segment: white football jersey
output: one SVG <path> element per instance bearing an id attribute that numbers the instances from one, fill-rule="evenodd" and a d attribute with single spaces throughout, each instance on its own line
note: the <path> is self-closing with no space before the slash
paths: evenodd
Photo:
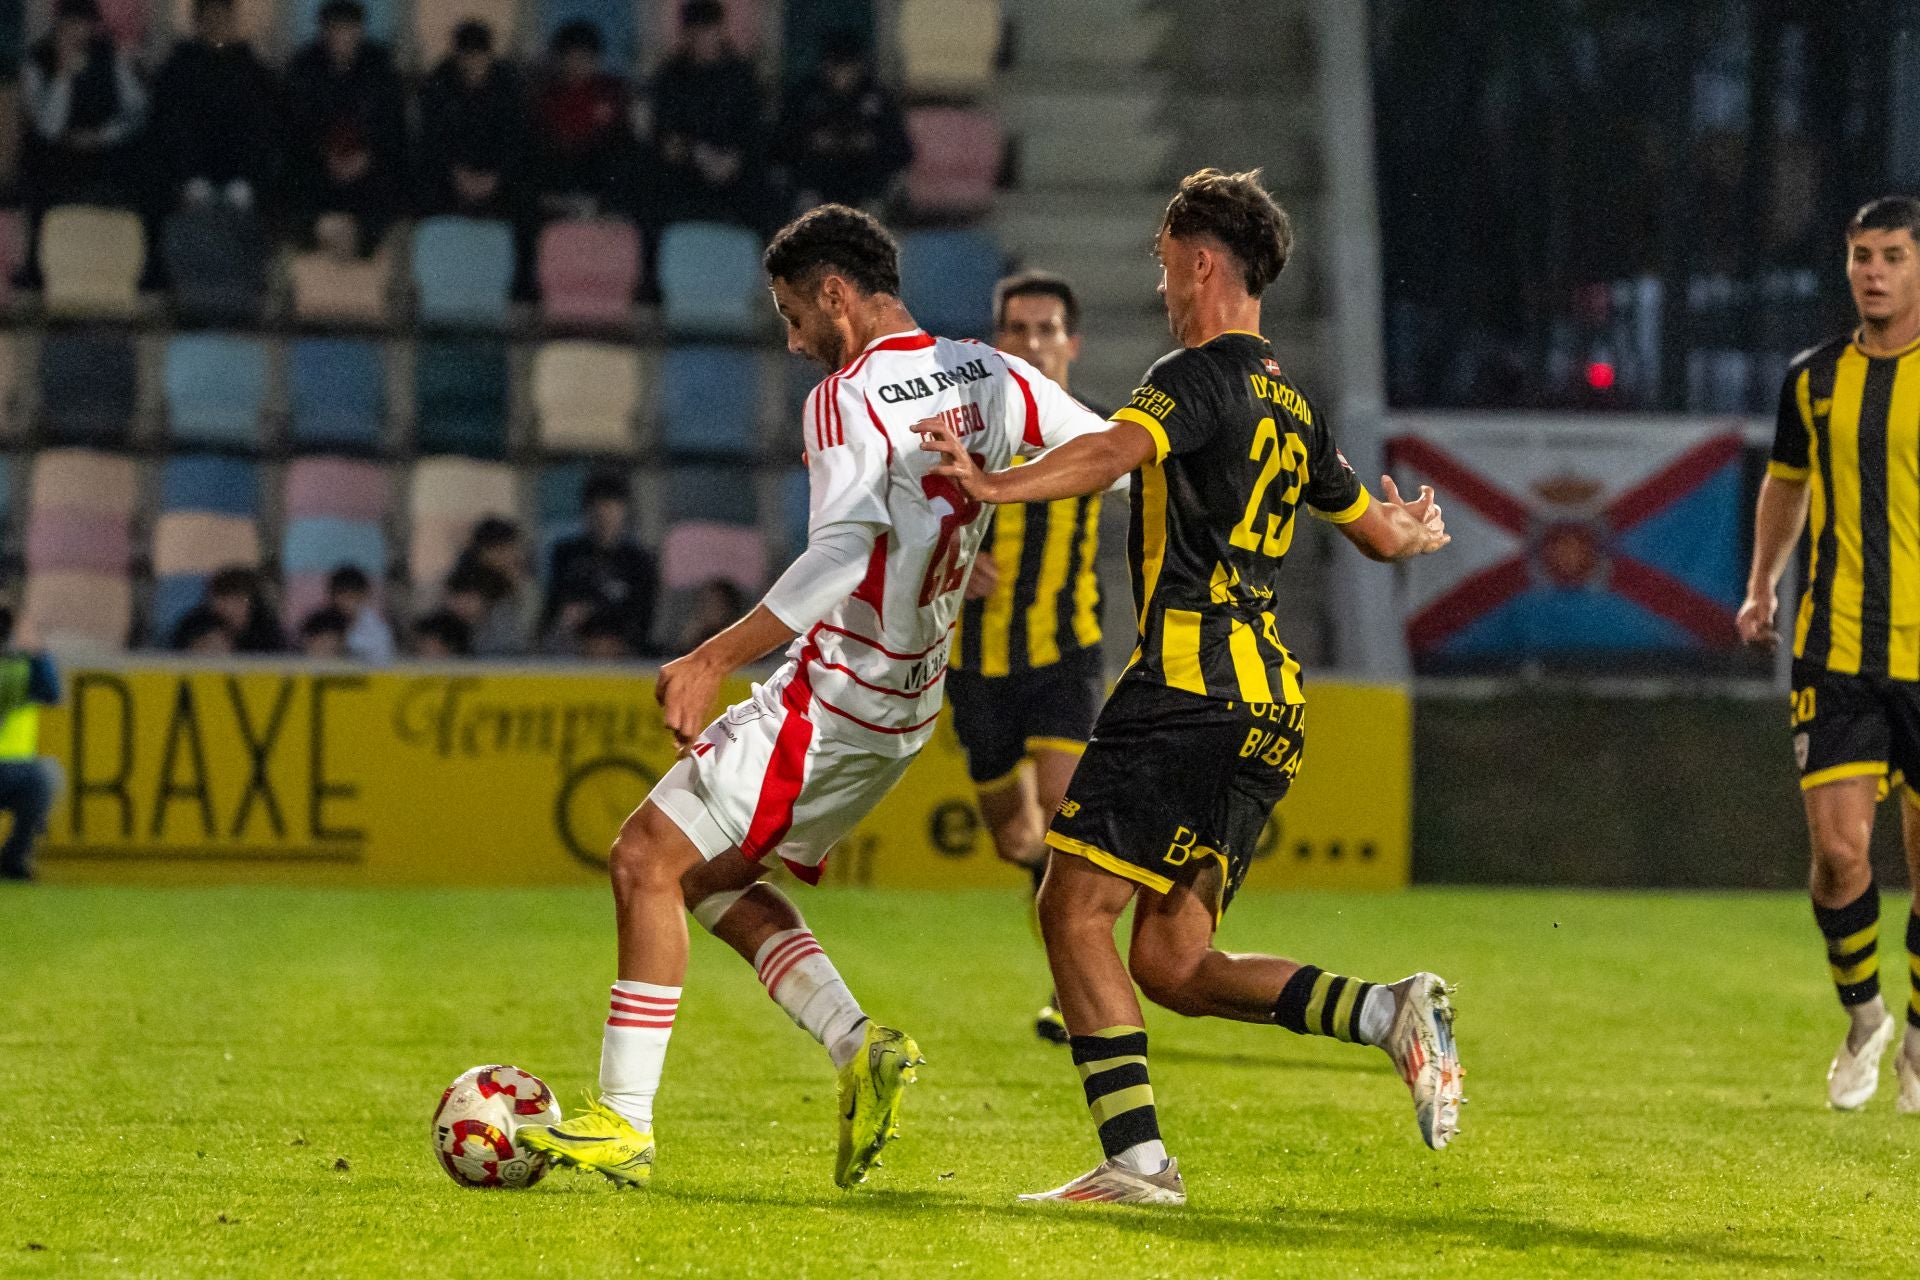
<path id="1" fill-rule="evenodd" d="M 948 649 L 972 561 L 984 538 L 992 509 L 967 497 L 952 479 L 928 474 L 940 463 L 910 427 L 936 414 L 947 418 L 983 470 L 1004 469 L 1017 454 L 1031 455 L 1107 425 L 1026 361 L 977 342 L 939 338 L 917 330 L 879 338 L 844 369 L 821 382 L 807 401 L 804 424 L 810 493 L 810 529 L 848 520 L 882 525 L 863 584 L 789 648 L 791 674 L 820 709 L 809 715 L 820 731 L 882 755 L 911 756 L 928 740 L 942 704 Z"/>

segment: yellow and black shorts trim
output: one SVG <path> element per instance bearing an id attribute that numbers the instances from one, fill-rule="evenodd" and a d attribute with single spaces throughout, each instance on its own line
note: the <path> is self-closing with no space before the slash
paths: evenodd
<path id="1" fill-rule="evenodd" d="M 1793 692 L 1790 704 L 1790 725 L 1801 787 L 1805 792 L 1833 782 L 1869 776 L 1878 780 L 1877 798 L 1883 799 L 1910 778 L 1920 778 L 1920 683 L 1888 678 L 1837 673 L 1813 663 L 1797 660 L 1793 665 Z M 1907 787 L 1908 794 L 1920 802 L 1920 794 Z"/>

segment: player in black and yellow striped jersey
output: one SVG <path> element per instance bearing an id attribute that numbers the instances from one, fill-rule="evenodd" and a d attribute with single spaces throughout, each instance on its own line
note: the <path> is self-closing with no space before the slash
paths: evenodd
<path id="1" fill-rule="evenodd" d="M 1212 945 L 1217 924 L 1250 862 L 1259 834 L 1299 768 L 1306 721 L 1300 667 L 1278 632 L 1279 572 L 1304 507 L 1328 519 L 1371 559 L 1398 560 L 1440 549 L 1448 540 L 1430 490 L 1408 504 L 1385 477 L 1382 500 L 1370 498 L 1338 451 L 1326 419 L 1292 383 L 1259 329 L 1261 292 L 1278 276 L 1292 244 L 1289 222 L 1253 174 L 1201 170 L 1181 183 L 1156 237 L 1167 316 L 1181 349 L 1159 361 L 1107 430 L 1071 441 L 1025 466 L 982 475 L 951 428 L 932 419 L 919 425 L 942 465 L 975 498 L 996 503 L 1045 501 L 1101 491 L 1133 472 L 1130 548 L 1139 620 L 1138 651 L 1103 710 L 1053 826 L 1039 911 L 1059 999 L 1106 1160 L 1091 1173 L 1035 1198 L 1165 1204 L 1185 1199 L 1179 1175 L 1160 1138 L 1138 999 L 1129 976 L 1156 1002 L 1183 1014 L 1229 1018 L 1375 1045 L 1387 1051 L 1412 1091 L 1422 1138 L 1443 1148 L 1458 1129 L 1460 1074 L 1446 984 L 1428 972 L 1388 985 L 1359 982 L 1276 956 L 1222 952 Z M 1128 905 L 1134 905 L 1132 947 L 1123 965 L 1112 932 Z"/>
<path id="2" fill-rule="evenodd" d="M 1104 695 L 1097 557 L 1101 497 L 1095 494 L 996 509 L 988 540 L 976 558 L 965 605 L 951 646 L 946 691 L 979 806 L 999 857 L 1031 871 L 1036 893 L 1045 862 L 1046 821 L 1064 797 Z M 1042 272 L 1026 272 L 1000 280 L 994 291 L 995 345 L 1028 361 L 1064 389 L 1080 349 L 1078 300 L 1066 279 Z M 1050 995 L 1033 1023 L 1041 1039 L 1066 1044 L 1064 1024 Z"/>
<path id="3" fill-rule="evenodd" d="M 1905 847 L 1914 884 L 1920 884 L 1920 204 L 1920 200 L 1892 196 L 1864 206 L 1847 227 L 1847 270 L 1860 325 L 1854 331 L 1802 354 L 1792 362 L 1782 388 L 1771 460 L 1758 501 L 1752 567 L 1738 625 L 1748 643 L 1774 648 L 1777 586 L 1804 528 L 1810 533 L 1807 584 L 1793 621 L 1793 685 L 1790 720 L 1812 851 L 1811 895 L 1836 990 L 1851 1025 L 1828 1073 L 1829 1104 L 1855 1110 L 1872 1098 L 1896 1025 L 1879 991 L 1879 896 L 1868 855 L 1876 801 L 1895 789 L 1902 792 Z M 1920 1114 L 1920 914 L 1910 914 L 1906 934 L 1913 980 L 1898 1071 L 1901 1110 Z"/>

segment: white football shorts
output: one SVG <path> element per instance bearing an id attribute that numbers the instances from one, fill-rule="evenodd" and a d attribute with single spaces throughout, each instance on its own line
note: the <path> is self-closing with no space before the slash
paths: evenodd
<path id="1" fill-rule="evenodd" d="M 783 670 L 764 686 L 755 684 L 751 698 L 731 707 L 708 727 L 690 752 L 661 777 L 648 798 L 679 827 L 709 861 L 736 847 L 751 861 L 776 853 L 802 881 L 818 883 L 827 855 L 893 788 L 915 757 L 881 756 L 822 734 L 816 718 L 833 714 L 815 705 L 805 682 Z"/>

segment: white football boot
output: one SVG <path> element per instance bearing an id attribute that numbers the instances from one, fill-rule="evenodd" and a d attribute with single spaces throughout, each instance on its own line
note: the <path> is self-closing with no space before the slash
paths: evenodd
<path id="1" fill-rule="evenodd" d="M 1387 1052 L 1412 1095 L 1421 1136 L 1431 1149 L 1443 1150 L 1459 1131 L 1464 1076 L 1452 1030 L 1454 1015 L 1450 1000 L 1451 988 L 1436 974 L 1422 971 L 1387 987 L 1396 1000 L 1394 1017 L 1381 1048 Z"/>
<path id="2" fill-rule="evenodd" d="M 1088 1173 L 1050 1191 L 1019 1195 L 1019 1201 L 1059 1201 L 1149 1205 L 1185 1205 L 1186 1196 L 1176 1160 L 1170 1158 L 1164 1168 L 1155 1174 L 1141 1174 L 1126 1168 L 1109 1159 Z"/>
<path id="3" fill-rule="evenodd" d="M 1904 1050 L 1896 1058 L 1899 1092 L 1896 1108 L 1901 1114 L 1920 1114 L 1920 1055 Z"/>
<path id="4" fill-rule="evenodd" d="M 1850 1111 L 1861 1109 L 1872 1098 L 1878 1087 L 1882 1060 L 1893 1039 L 1897 1024 L 1890 1012 L 1882 1024 L 1863 1044 L 1857 1052 L 1849 1049 L 1845 1038 L 1829 1069 L 1827 1080 L 1830 1107 L 1835 1110 Z"/>

